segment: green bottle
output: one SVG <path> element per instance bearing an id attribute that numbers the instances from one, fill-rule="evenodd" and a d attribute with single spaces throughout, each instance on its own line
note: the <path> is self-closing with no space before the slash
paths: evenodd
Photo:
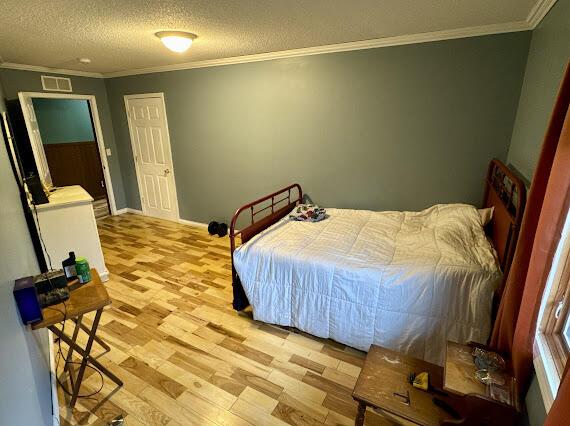
<path id="1" fill-rule="evenodd" d="M 75 267 L 77 276 L 80 283 L 86 283 L 91 281 L 91 276 L 89 264 L 85 257 L 77 257 L 76 260 Z"/>

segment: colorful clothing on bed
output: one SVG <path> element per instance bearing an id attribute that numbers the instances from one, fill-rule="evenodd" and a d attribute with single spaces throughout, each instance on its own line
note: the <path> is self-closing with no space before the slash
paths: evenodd
<path id="1" fill-rule="evenodd" d="M 300 204 L 290 213 L 289 218 L 292 220 L 299 221 L 318 222 L 326 218 L 326 210 L 317 206 L 313 204 Z"/>

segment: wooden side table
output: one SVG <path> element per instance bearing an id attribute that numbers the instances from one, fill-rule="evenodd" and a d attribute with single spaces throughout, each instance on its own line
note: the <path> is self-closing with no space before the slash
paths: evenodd
<path id="1" fill-rule="evenodd" d="M 32 324 L 32 329 L 47 328 L 70 347 L 65 361 L 71 361 L 73 353 L 77 352 L 82 358 L 79 368 L 75 377 L 72 368 L 68 368 L 72 391 L 72 396 L 70 402 L 70 408 L 75 406 L 86 367 L 90 364 L 108 377 L 119 386 L 124 385 L 121 380 L 90 355 L 93 343 L 95 340 L 107 350 L 111 348 L 95 335 L 104 306 L 111 304 L 111 300 L 95 269 L 91 269 L 92 280 L 70 292 L 70 298 L 65 302 L 42 309 L 43 320 Z M 73 321 L 75 325 L 71 338 L 55 325 L 69 319 Z M 85 331 L 89 336 L 85 348 L 81 347 L 77 342 L 78 333 L 80 329 Z M 83 315 L 95 311 L 95 315 L 91 329 L 82 323 Z M 70 287 L 77 286 L 77 281 L 68 283 Z M 66 368 L 71 366 L 67 363 Z"/>
<path id="2" fill-rule="evenodd" d="M 449 342 L 447 347 L 445 368 L 374 345 L 371 347 L 353 392 L 353 397 L 359 404 L 355 425 L 363 425 L 366 408 L 369 407 L 398 423 L 407 425 L 439 426 L 460 424 L 464 426 L 497 425 L 503 426 L 514 425 L 520 412 L 516 384 L 513 378 L 506 374 L 503 386 L 485 386 L 474 377 L 477 370 L 473 360 L 473 347 Z M 424 391 L 413 387 L 408 381 L 408 374 L 424 372 L 429 372 L 430 391 Z M 434 398 L 444 402 L 451 410 L 446 411 L 434 403 Z M 453 420 L 452 412 L 458 417 Z"/>
<path id="3" fill-rule="evenodd" d="M 457 344 L 453 342 L 447 342 L 445 367 L 444 372 L 444 390 L 456 396 L 456 406 L 466 419 L 465 426 L 484 424 L 495 424 L 503 426 L 514 425 L 520 412 L 519 399 L 516 380 L 510 373 L 508 361 L 506 371 L 501 373 L 503 384 L 484 385 L 474 376 L 478 369 L 474 362 L 473 355 L 474 346 Z"/>
<path id="4" fill-rule="evenodd" d="M 359 404 L 355 425 L 363 425 L 366 407 L 371 407 L 381 414 L 403 424 L 411 424 L 431 426 L 438 426 L 446 419 L 451 419 L 451 415 L 433 403 L 434 394 L 413 387 L 408 381 L 408 375 L 412 372 L 419 373 L 425 371 L 429 373 L 429 381 L 432 386 L 441 389 L 443 385 L 443 368 L 425 361 L 406 356 L 399 353 L 372 344 L 353 392 L 353 397 Z"/>

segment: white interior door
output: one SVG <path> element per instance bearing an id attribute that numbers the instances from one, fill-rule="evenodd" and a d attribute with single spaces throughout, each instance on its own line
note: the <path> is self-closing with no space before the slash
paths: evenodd
<path id="1" fill-rule="evenodd" d="M 159 218 L 175 220 L 179 218 L 178 207 L 169 136 L 163 98 L 159 95 L 142 95 L 135 97 L 126 97 L 126 105 L 129 123 L 130 133 L 141 200 L 143 214 Z"/>
<path id="2" fill-rule="evenodd" d="M 41 180 L 44 185 L 49 188 L 53 186 L 49 168 L 42 141 L 41 136 L 36 117 L 32 100 L 32 97 L 24 93 L 19 93 L 19 98 L 26 126 L 30 140 L 33 153 L 37 169 Z"/>

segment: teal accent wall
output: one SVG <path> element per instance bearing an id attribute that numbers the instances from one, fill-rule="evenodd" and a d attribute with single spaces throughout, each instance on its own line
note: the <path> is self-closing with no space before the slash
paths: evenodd
<path id="1" fill-rule="evenodd" d="M 112 155 L 107 158 L 111 175 L 116 205 L 117 209 L 121 209 L 127 207 L 123 185 L 122 175 L 117 146 L 115 140 L 111 116 L 106 92 L 105 80 L 98 78 L 94 78 L 74 76 L 65 76 L 71 79 L 73 89 L 75 94 L 90 95 L 94 95 L 96 99 L 103 136 L 104 143 L 106 147 L 111 149 Z M 8 99 L 18 99 L 18 92 L 43 92 L 41 81 L 41 75 L 49 75 L 49 73 L 42 73 L 30 71 L 7 69 L 0 68 L 0 79 L 5 91 L 5 97 Z"/>
<path id="2" fill-rule="evenodd" d="M 570 58 L 570 0 L 558 0 L 548 14 L 533 32 L 525 73 L 524 81 L 509 150 L 508 159 L 527 179 L 531 180 L 540 154 L 540 150 L 564 70 Z"/>
<path id="3" fill-rule="evenodd" d="M 238 206 L 297 180 L 315 202 L 323 206 L 383 210 L 418 210 L 436 203 L 456 202 L 481 203 L 486 164 L 494 157 L 506 160 L 530 39 L 530 32 L 506 34 L 215 67 L 148 74 L 108 79 L 106 83 L 128 206 L 140 209 L 140 205 L 123 95 L 164 91 L 169 126 L 181 218 L 204 222 L 212 219 L 228 221 Z"/>
<path id="4" fill-rule="evenodd" d="M 95 137 L 92 125 L 88 101 L 75 99 L 59 99 L 35 98 L 33 101 L 34 109 L 38 123 L 43 144 L 51 144 L 95 141 Z"/>

